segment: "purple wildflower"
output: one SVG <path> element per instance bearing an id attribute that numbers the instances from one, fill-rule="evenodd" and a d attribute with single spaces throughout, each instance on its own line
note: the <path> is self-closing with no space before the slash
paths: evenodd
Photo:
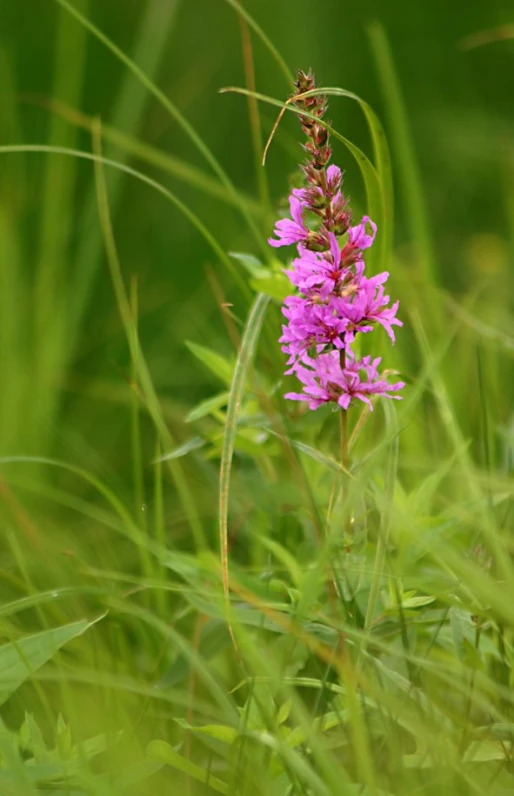
<path id="1" fill-rule="evenodd" d="M 356 249 L 363 250 L 369 248 L 373 243 L 377 230 L 377 226 L 368 216 L 364 216 L 360 224 L 351 228 L 349 231 L 349 241 Z M 372 234 L 366 234 L 366 224 L 369 224 L 372 230 Z"/>
<path id="2" fill-rule="evenodd" d="M 294 368 L 295 374 L 304 386 L 301 393 L 287 393 L 285 397 L 289 399 L 307 402 L 310 409 L 316 409 L 324 403 L 335 402 L 347 410 L 353 398 L 367 404 L 372 411 L 373 407 L 370 397 L 374 395 L 391 398 L 400 399 L 398 395 L 390 395 L 404 387 L 403 381 L 391 384 L 378 376 L 378 366 L 381 361 L 380 357 L 373 360 L 369 356 L 357 361 L 351 358 L 342 370 L 339 352 L 334 350 L 314 357 L 304 356 L 301 363 Z M 363 372 L 364 378 L 360 377 Z"/>
<path id="3" fill-rule="evenodd" d="M 269 245 L 277 248 L 282 246 L 300 242 L 306 240 L 309 234 L 309 230 L 304 226 L 303 219 L 303 210 L 306 202 L 301 201 L 297 196 L 291 195 L 289 199 L 290 211 L 292 219 L 282 219 L 276 222 L 274 232 L 277 236 L 278 240 L 269 237 L 268 241 Z"/>
<path id="4" fill-rule="evenodd" d="M 363 264 L 358 263 L 354 269 L 342 265 L 341 253 L 336 236 L 332 233 L 328 233 L 328 237 L 330 248 L 327 252 L 319 253 L 299 248 L 300 257 L 292 262 L 293 269 L 285 271 L 291 281 L 300 291 L 306 295 L 313 291 L 317 292 L 323 300 L 327 300 L 331 294 L 342 295 L 353 290 L 352 286 L 357 284 L 363 272 Z"/>
<path id="5" fill-rule="evenodd" d="M 314 347 L 320 350 L 329 345 L 339 350 L 345 348 L 344 334 L 349 322 L 346 318 L 340 316 L 333 304 L 317 304 L 310 299 L 306 299 L 296 296 L 290 296 L 285 301 L 285 305 L 282 311 L 289 322 L 283 326 L 283 334 L 279 341 L 284 344 L 282 350 L 289 355 L 288 365 L 294 365 L 298 358 L 307 352 L 309 348 Z M 294 372 L 292 368 L 287 372 Z"/>
<path id="6" fill-rule="evenodd" d="M 364 216 L 359 224 L 352 226 L 348 203 L 341 190 L 343 174 L 337 165 L 328 165 L 332 153 L 327 130 L 321 121 L 326 111 L 326 98 L 316 95 L 307 98 L 302 95 L 315 87 L 313 75 L 300 72 L 295 86 L 299 97 L 294 102 L 300 110 L 300 122 L 307 139 L 306 150 L 309 161 L 302 167 L 306 182 L 304 188 L 294 188 L 289 199 L 291 217 L 277 221 L 274 232 L 277 238 L 269 238 L 269 244 L 274 247 L 297 244 L 298 256 L 285 272 L 299 293 L 288 297 L 284 302 L 283 313 L 287 321 L 283 326 L 280 341 L 284 353 L 288 355 L 288 374 L 294 373 L 303 385 L 302 393 L 287 393 L 286 398 L 307 402 L 312 410 L 324 403 L 333 401 L 346 410 L 355 398 L 371 406 L 372 395 L 399 398 L 395 393 L 405 385 L 401 381 L 391 385 L 378 375 L 379 360 L 369 356 L 357 361 L 351 347 L 357 334 L 371 332 L 377 324 L 382 326 L 394 344 L 395 338 L 393 327 L 404 325 L 397 317 L 398 301 L 390 306 L 384 287 L 389 275 L 387 271 L 372 277 L 365 277 L 364 253 L 374 242 L 377 226 L 368 216 Z M 311 230 L 304 222 L 304 211 L 312 213 L 314 222 Z"/>
<path id="7" fill-rule="evenodd" d="M 349 332 L 365 332 L 372 331 L 374 322 L 383 326 L 394 345 L 395 337 L 392 326 L 403 326 L 402 322 L 395 316 L 399 305 L 398 301 L 390 307 L 387 306 L 389 302 L 389 296 L 384 295 L 384 284 L 387 280 L 389 275 L 386 271 L 374 277 L 370 278 L 363 276 L 360 281 L 359 286 L 351 298 L 341 298 L 338 302 L 338 310 L 342 317 L 348 318 Z"/>

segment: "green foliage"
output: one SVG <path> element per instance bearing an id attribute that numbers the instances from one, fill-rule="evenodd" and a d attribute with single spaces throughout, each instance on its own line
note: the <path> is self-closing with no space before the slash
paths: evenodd
<path id="1" fill-rule="evenodd" d="M 365 30 L 361 4 L 348 4 L 348 32 L 335 23 L 338 3 L 327 0 L 316 19 L 309 0 L 286 4 L 203 0 L 115 4 L 62 0 L 37 7 L 24 0 L 6 7 L 0 51 L 0 161 L 0 425 L 1 623 L 0 656 L 0 793 L 93 796 L 226 793 L 241 796 L 428 796 L 514 793 L 514 576 L 512 560 L 513 441 L 511 356 L 514 345 L 507 269 L 514 246 L 511 120 L 487 82 L 487 106 L 453 88 L 479 84 L 490 62 L 496 93 L 503 87 L 493 47 L 481 52 L 479 75 L 462 80 L 466 54 L 453 45 L 468 32 L 462 16 L 436 0 L 418 18 L 422 35 L 409 37 L 389 7 Z M 279 121 L 262 171 L 260 148 L 287 100 L 290 64 L 307 69 L 311 61 L 322 79 L 360 89 L 328 88 L 336 162 L 344 167 L 354 210 L 364 208 L 380 225 L 370 267 L 389 271 L 404 323 L 389 365 L 408 382 L 403 403 L 350 412 L 350 468 L 346 472 L 338 460 L 337 416 L 326 407 L 312 413 L 282 400 L 288 383 L 279 346 L 281 302 L 289 290 L 282 256 L 265 243 L 274 225 L 267 197 L 283 195 L 300 154 L 294 108 Z M 471 28 L 498 24 L 486 5 L 466 11 Z M 443 33 L 435 57 L 426 50 L 430 25 Z M 443 52 L 449 51 L 445 79 L 437 82 Z M 236 24 L 243 44 L 243 81 Z"/>
<path id="2" fill-rule="evenodd" d="M 58 650 L 69 641 L 85 632 L 93 624 L 83 620 L 70 625 L 46 631 L 19 639 L 14 642 L 0 646 L 0 703 L 5 702 L 20 686 L 29 677 L 55 655 Z"/>

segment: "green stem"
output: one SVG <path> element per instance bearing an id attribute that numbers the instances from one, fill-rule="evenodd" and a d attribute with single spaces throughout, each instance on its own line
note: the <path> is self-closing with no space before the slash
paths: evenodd
<path id="1" fill-rule="evenodd" d="M 349 474 L 349 436 L 348 409 L 341 408 L 339 414 L 340 436 L 340 457 L 343 470 L 342 475 L 343 482 L 342 489 L 342 495 L 343 503 L 345 500 L 345 491 L 349 484 L 348 478 Z M 347 506 L 348 515 L 345 524 L 346 543 L 352 533 L 352 516 L 349 506 Z M 346 365 L 346 352 L 344 348 L 340 351 L 340 367 L 343 372 Z"/>
<path id="2" fill-rule="evenodd" d="M 347 410 L 341 409 L 339 414 L 340 422 L 340 450 L 341 464 L 344 469 L 348 471 L 349 465 L 348 431 L 348 417 Z"/>
<path id="3" fill-rule="evenodd" d="M 340 450 L 341 464 L 345 471 L 349 469 L 349 447 L 348 424 L 348 410 L 342 409 L 339 414 L 340 420 Z M 340 364 L 341 370 L 345 370 L 346 360 L 346 353 L 344 347 L 340 352 Z"/>

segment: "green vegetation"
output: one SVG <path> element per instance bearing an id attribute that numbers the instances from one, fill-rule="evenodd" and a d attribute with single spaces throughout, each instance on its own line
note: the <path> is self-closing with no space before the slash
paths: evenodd
<path id="1" fill-rule="evenodd" d="M 0 575 L 0 794 L 131 796 L 175 793 L 251 796 L 392 796 L 514 793 L 514 569 L 512 561 L 514 433 L 512 361 L 513 350 L 514 156 L 511 92 L 513 20 L 497 1 L 476 9 L 444 2 L 349 3 L 343 20 L 339 0 L 285 2 L 220 0 L 125 0 L 122 4 L 100 0 L 21 0 L 1 6 L 0 73 L 0 520 L 2 531 Z M 388 363 L 407 382 L 403 402 L 350 411 L 350 473 L 338 462 L 338 418 L 327 406 L 310 413 L 282 399 L 288 385 L 279 344 L 284 256 L 265 243 L 298 161 L 300 135 L 294 112 L 285 112 L 262 167 L 262 150 L 289 92 L 288 69 L 312 67 L 329 96 L 337 164 L 344 165 L 351 202 L 380 222 L 371 269 L 388 271 L 404 324 Z"/>

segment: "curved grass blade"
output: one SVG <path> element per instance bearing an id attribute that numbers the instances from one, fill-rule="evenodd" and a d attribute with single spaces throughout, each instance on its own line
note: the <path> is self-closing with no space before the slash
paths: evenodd
<path id="1" fill-rule="evenodd" d="M 348 98 L 358 103 L 365 116 L 372 141 L 375 166 L 378 176 L 378 180 L 381 191 L 382 223 L 381 234 L 377 240 L 376 257 L 379 263 L 388 263 L 392 247 L 394 216 L 394 197 L 391 159 L 384 129 L 377 115 L 370 105 L 355 93 L 336 87 L 322 87 L 303 93 L 303 97 L 319 95 L 325 95 Z"/>
<path id="2" fill-rule="evenodd" d="M 159 402 L 140 346 L 137 326 L 123 280 L 110 216 L 105 175 L 101 158 L 100 137 L 101 131 L 99 126 L 93 140 L 96 155 L 99 159 L 95 161 L 95 173 L 99 216 L 110 271 L 119 312 L 124 328 L 136 377 L 149 412 L 162 441 L 168 449 L 174 447 L 174 442 L 160 411 Z M 169 468 L 195 538 L 196 544 L 199 550 L 206 545 L 203 529 L 192 494 L 180 463 L 174 460 L 169 460 Z"/>
<path id="3" fill-rule="evenodd" d="M 168 643 L 184 657 L 198 676 L 206 690 L 217 704 L 221 713 L 229 722 L 236 722 L 238 718 L 237 710 L 233 700 L 227 692 L 210 665 L 195 648 L 193 643 L 168 622 L 161 620 L 151 611 L 127 600 L 113 598 L 107 602 L 116 611 L 121 614 L 126 614 L 140 620 L 154 630 Z M 196 573 L 199 582 L 202 577 L 200 570 Z M 154 695 L 158 695 L 154 687 Z"/>
<path id="4" fill-rule="evenodd" d="M 189 163 L 182 158 L 175 157 L 121 130 L 116 126 L 108 124 L 102 121 L 102 133 L 104 141 L 120 149 L 126 154 L 134 157 L 169 174 L 178 180 L 196 188 L 206 194 L 227 203 L 232 206 L 236 206 L 241 202 L 245 204 L 249 213 L 259 216 L 262 212 L 262 208 L 259 203 L 249 195 L 242 193 L 238 193 L 238 199 L 228 192 L 225 186 L 207 174 L 201 169 Z M 31 97 L 30 101 L 62 117 L 70 123 L 91 132 L 97 119 L 62 102 Z M 126 162 L 121 157 L 118 162 Z"/>
<path id="5" fill-rule="evenodd" d="M 37 456 L 6 456 L 0 458 L 0 465 L 22 463 L 37 465 L 46 465 L 63 469 L 79 477 L 91 485 L 98 493 L 102 495 L 122 521 L 121 527 L 111 523 L 109 526 L 122 533 L 129 539 L 138 545 L 150 546 L 148 537 L 140 531 L 122 502 L 111 489 L 103 484 L 100 480 L 83 468 L 54 458 Z M 155 550 L 158 556 L 163 551 Z"/>
<path id="6" fill-rule="evenodd" d="M 460 47 L 465 50 L 469 50 L 514 38 L 514 25 L 505 24 L 497 27 L 484 29 L 471 34 L 460 40 Z"/>
<path id="7" fill-rule="evenodd" d="M 209 244 L 219 259 L 228 269 L 241 290 L 247 296 L 251 295 L 248 287 L 231 260 L 226 254 L 214 236 L 198 217 L 177 197 L 173 193 L 158 182 L 131 167 L 117 161 L 80 150 L 69 149 L 61 147 L 53 147 L 45 145 L 5 145 L 0 147 L 0 154 L 26 153 L 31 152 L 59 154 L 70 157 L 74 157 L 101 163 L 124 172 L 145 183 L 164 196 L 188 218 Z"/>
<path id="8" fill-rule="evenodd" d="M 377 222 L 382 221 L 381 233 L 376 246 L 367 256 L 371 264 L 375 258 L 378 263 L 387 263 L 392 249 L 394 214 L 394 198 L 391 161 L 385 133 L 381 123 L 371 106 L 354 93 L 338 88 L 321 88 L 304 94 L 304 96 L 311 96 L 317 93 L 345 97 L 355 100 L 361 107 L 367 120 L 373 144 L 375 163 L 378 173 L 382 196 L 383 214 L 379 220 L 377 216 Z M 274 45 L 247 11 L 235 0 L 224 0 L 242 16 L 274 58 L 289 84 L 293 82 L 294 76 Z"/>
<path id="9" fill-rule="evenodd" d="M 284 110 L 313 119 L 324 127 L 334 138 L 343 143 L 355 159 L 363 177 L 369 213 L 373 218 L 381 221 L 384 216 L 382 193 L 379 177 L 376 169 L 369 159 L 359 148 L 324 121 L 305 111 L 296 108 L 293 104 L 280 101 L 268 96 L 239 87 L 227 87 L 220 90 L 220 93 L 234 93 L 246 96 L 252 95 L 257 99 Z"/>
<path id="10" fill-rule="evenodd" d="M 265 254 L 266 258 L 270 259 L 270 254 L 261 234 L 253 219 L 244 206 L 238 202 L 238 192 L 234 185 L 211 151 L 202 140 L 193 127 L 165 94 L 138 66 L 135 62 L 122 51 L 115 43 L 90 21 L 76 10 L 67 0 L 54 0 L 67 11 L 97 39 L 113 53 L 134 75 L 141 84 L 153 95 L 184 131 L 220 179 L 234 199 L 250 231 L 261 249 Z"/>
<path id="11" fill-rule="evenodd" d="M 227 616 L 230 609 L 229 596 L 228 547 L 228 522 L 230 478 L 238 418 L 246 379 L 255 350 L 267 306 L 270 300 L 268 296 L 259 293 L 252 305 L 242 340 L 232 379 L 223 443 L 220 470 L 219 497 L 219 529 L 221 562 L 224 598 L 226 603 Z"/>

